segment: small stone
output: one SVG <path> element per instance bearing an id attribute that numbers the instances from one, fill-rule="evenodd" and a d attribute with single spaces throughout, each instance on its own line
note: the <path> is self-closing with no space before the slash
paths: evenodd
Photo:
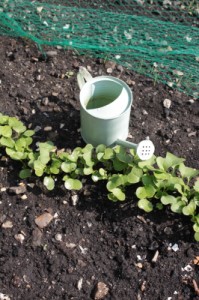
<path id="1" fill-rule="evenodd" d="M 17 234 L 15 234 L 14 237 L 16 240 L 22 244 L 25 238 L 23 234 L 21 233 Z"/>
<path id="2" fill-rule="evenodd" d="M 15 194 L 19 195 L 17 194 L 22 194 L 26 192 L 26 186 L 24 185 L 20 185 L 18 186 L 11 187 L 7 190 L 11 193 Z"/>
<path id="3" fill-rule="evenodd" d="M 37 81 L 41 81 L 41 75 L 39 74 L 36 78 Z"/>
<path id="4" fill-rule="evenodd" d="M 172 247 L 171 245 L 171 249 L 175 252 L 176 252 L 180 249 L 179 248 L 178 244 L 175 243 Z"/>
<path id="5" fill-rule="evenodd" d="M 185 74 L 183 72 L 178 70 L 174 70 L 173 73 L 174 74 L 179 76 L 183 76 Z"/>
<path id="6" fill-rule="evenodd" d="M 33 57 L 30 59 L 34 62 L 38 62 L 40 60 L 38 59 L 39 58 Z"/>
<path id="7" fill-rule="evenodd" d="M 7 190 L 7 188 L 6 187 L 2 187 L 1 190 L 1 192 L 3 192 Z"/>
<path id="8" fill-rule="evenodd" d="M 190 272 L 194 269 L 189 265 L 185 266 L 183 269 L 182 267 L 182 271 Z"/>
<path id="9" fill-rule="evenodd" d="M 196 136 L 197 132 L 195 131 L 196 132 L 192 132 L 188 133 L 188 137 L 195 136 Z"/>
<path id="10" fill-rule="evenodd" d="M 66 242 L 65 244 L 67 248 L 71 248 L 72 249 L 76 247 L 76 244 L 72 243 L 68 243 Z"/>
<path id="11" fill-rule="evenodd" d="M 44 106 L 47 106 L 49 103 L 49 98 L 48 97 L 44 97 L 41 102 Z"/>
<path id="12" fill-rule="evenodd" d="M 57 51 L 47 51 L 46 53 L 49 57 L 53 57 L 57 55 Z"/>
<path id="13" fill-rule="evenodd" d="M 21 196 L 22 201 L 23 200 L 27 200 L 27 195 L 25 194 Z"/>
<path id="14" fill-rule="evenodd" d="M 76 193 L 74 196 L 73 194 L 71 198 L 72 202 L 72 205 L 75 206 L 77 205 L 78 200 L 78 196 Z"/>
<path id="15" fill-rule="evenodd" d="M 110 73 L 112 73 L 116 66 L 116 62 L 112 61 L 107 61 L 105 64 L 105 68 L 107 69 L 107 74 L 108 72 L 109 74 L 108 69 L 110 69 Z"/>
<path id="16" fill-rule="evenodd" d="M 123 66 L 119 65 L 117 65 L 117 70 L 121 72 L 125 71 L 124 70 Z"/>
<path id="17" fill-rule="evenodd" d="M 55 235 L 55 240 L 58 241 L 62 241 L 62 235 L 58 233 Z"/>
<path id="18" fill-rule="evenodd" d="M 131 80 L 132 79 L 127 79 L 127 81 L 126 81 L 128 85 L 135 85 L 135 81 Z"/>
<path id="19" fill-rule="evenodd" d="M 29 183 L 27 184 L 30 188 L 34 188 L 35 184 L 33 183 Z"/>
<path id="20" fill-rule="evenodd" d="M 0 294 L 0 300 L 11 300 L 9 296 L 5 294 L 1 293 Z"/>
<path id="21" fill-rule="evenodd" d="M 148 112 L 147 111 L 143 109 L 142 112 L 143 115 L 148 115 Z"/>
<path id="22" fill-rule="evenodd" d="M 34 109 L 32 109 L 32 114 L 35 114 L 36 112 L 36 110 Z"/>
<path id="23" fill-rule="evenodd" d="M 52 126 L 46 126 L 45 128 L 44 126 L 44 131 L 48 132 L 46 131 L 52 131 Z"/>
<path id="24" fill-rule="evenodd" d="M 42 242 L 42 237 L 43 235 L 40 229 L 39 228 L 35 228 L 32 233 L 32 245 L 35 246 L 41 246 Z"/>
<path id="25" fill-rule="evenodd" d="M 113 71 L 113 69 L 111 68 L 107 68 L 107 73 L 111 74 Z"/>
<path id="26" fill-rule="evenodd" d="M 169 99 L 164 99 L 163 104 L 164 107 L 168 109 L 170 109 L 171 104 L 171 100 Z"/>
<path id="27" fill-rule="evenodd" d="M 159 255 L 159 251 L 157 250 L 154 255 L 152 259 L 152 261 L 154 264 L 157 260 Z"/>
<path id="28" fill-rule="evenodd" d="M 5 221 L 2 225 L 2 228 L 9 229 L 7 228 L 12 228 L 13 227 L 13 223 L 10 221 L 9 220 Z"/>
<path id="29" fill-rule="evenodd" d="M 135 266 L 139 268 L 140 269 L 144 268 L 143 267 L 143 264 L 141 263 L 135 263 Z"/>
<path id="30" fill-rule="evenodd" d="M 79 291 L 82 289 L 83 282 L 83 278 L 80 278 L 77 284 L 77 287 Z"/>
<path id="31" fill-rule="evenodd" d="M 102 282 L 98 282 L 95 289 L 95 294 L 94 299 L 97 300 L 103 299 L 107 294 L 109 290 L 109 289 L 106 284 Z"/>
<path id="32" fill-rule="evenodd" d="M 60 94 L 58 92 L 52 92 L 52 96 L 56 97 Z"/>
<path id="33" fill-rule="evenodd" d="M 44 228 L 53 220 L 53 216 L 49 213 L 47 212 L 37 217 L 35 220 L 36 225 L 40 228 Z"/>
<path id="34" fill-rule="evenodd" d="M 193 104 L 195 102 L 194 99 L 190 99 L 187 101 L 191 104 Z"/>

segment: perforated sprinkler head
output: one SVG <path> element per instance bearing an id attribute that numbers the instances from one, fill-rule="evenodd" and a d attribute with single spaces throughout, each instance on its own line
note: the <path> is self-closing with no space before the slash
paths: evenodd
<path id="1" fill-rule="evenodd" d="M 150 140 L 148 136 L 146 139 L 141 141 L 140 143 L 136 144 L 135 144 L 131 142 L 126 141 L 118 139 L 117 142 L 117 144 L 121 145 L 127 148 L 132 148 L 136 150 L 136 153 L 138 157 L 142 160 L 146 160 L 150 159 L 153 155 L 155 150 L 155 147 L 151 140 Z"/>

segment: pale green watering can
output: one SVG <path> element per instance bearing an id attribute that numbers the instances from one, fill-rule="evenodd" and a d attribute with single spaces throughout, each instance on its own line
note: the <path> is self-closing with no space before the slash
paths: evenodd
<path id="1" fill-rule="evenodd" d="M 77 77 L 78 84 L 80 89 L 80 111 L 81 131 L 81 135 L 84 141 L 93 145 L 94 146 L 101 144 L 108 146 L 113 146 L 117 144 L 121 145 L 127 148 L 132 148 L 136 149 L 136 152 L 140 159 L 145 160 L 149 159 L 153 155 L 155 148 L 152 142 L 148 139 L 142 141 L 138 144 L 136 144 L 126 141 L 129 130 L 129 122 L 132 102 L 133 100 L 133 95 L 131 90 L 125 82 L 117 78 L 110 76 L 100 76 L 93 78 L 86 68 L 80 67 Z"/>

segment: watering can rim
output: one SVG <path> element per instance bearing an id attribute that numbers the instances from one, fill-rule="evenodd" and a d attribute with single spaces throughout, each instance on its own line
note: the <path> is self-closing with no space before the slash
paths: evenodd
<path id="1" fill-rule="evenodd" d="M 92 77 L 87 81 L 84 84 L 80 89 L 80 98 L 81 108 L 91 116 L 97 119 L 102 120 L 112 120 L 118 118 L 118 117 L 123 115 L 127 112 L 129 108 L 132 104 L 133 100 L 133 93 L 129 86 L 122 80 L 116 77 L 109 75 L 99 75 L 101 76 Z M 129 97 L 128 97 L 129 99 L 128 104 L 123 112 L 119 113 L 113 117 L 109 118 L 101 117 L 97 116 L 93 113 L 88 110 L 90 109 L 86 109 L 85 105 L 81 100 L 81 94 L 83 93 L 83 89 L 89 84 L 91 84 L 97 80 L 98 81 L 97 79 L 101 79 L 103 78 L 105 80 L 110 80 L 114 82 L 119 83 L 123 86 Z"/>

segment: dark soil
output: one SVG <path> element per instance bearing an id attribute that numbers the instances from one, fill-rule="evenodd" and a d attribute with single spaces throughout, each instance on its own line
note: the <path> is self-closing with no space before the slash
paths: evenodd
<path id="1" fill-rule="evenodd" d="M 87 300 L 91 299 L 120 300 L 177 300 L 199 299 L 197 287 L 199 283 L 198 266 L 195 259 L 199 254 L 199 248 L 193 237 L 192 223 L 184 217 L 174 214 L 167 210 L 146 214 L 137 208 L 133 191 L 129 191 L 127 201 L 123 203 L 112 203 L 107 199 L 104 185 L 85 181 L 83 189 L 77 193 L 77 205 L 73 205 L 72 200 L 74 193 L 66 190 L 61 186 L 48 193 L 37 178 L 21 182 L 17 174 L 21 167 L 18 163 L 8 160 L 2 155 L 0 162 L 0 278 L 0 299 L 24 299 L 29 300 L 44 299 L 53 300 L 70 299 Z M 79 66 L 86 66 L 93 76 L 107 74 L 107 69 L 112 67 L 112 75 L 120 78 L 129 84 L 134 94 L 134 99 L 130 123 L 130 140 L 137 143 L 149 135 L 156 148 L 156 155 L 164 156 L 167 151 L 185 158 L 187 166 L 199 168 L 199 109 L 198 100 L 171 89 L 148 78 L 143 77 L 110 62 L 83 57 L 72 51 L 54 48 L 44 57 L 34 44 L 27 40 L 17 40 L 0 37 L 0 111 L 11 116 L 17 116 L 29 127 L 37 130 L 36 141 L 52 140 L 59 148 L 74 148 L 78 145 L 83 145 L 79 131 L 80 127 L 78 89 L 76 78 Z M 47 212 L 54 217 L 48 225 L 42 229 L 36 225 L 35 219 Z M 97 299 L 97 285 L 101 281 L 108 289 Z M 19 186 L 20 183 L 24 190 L 22 194 L 11 193 L 11 187 Z M 166 111 L 163 105 L 164 99 L 170 99 L 172 104 L 170 109 Z M 157 255 L 155 263 L 153 255 Z"/>

